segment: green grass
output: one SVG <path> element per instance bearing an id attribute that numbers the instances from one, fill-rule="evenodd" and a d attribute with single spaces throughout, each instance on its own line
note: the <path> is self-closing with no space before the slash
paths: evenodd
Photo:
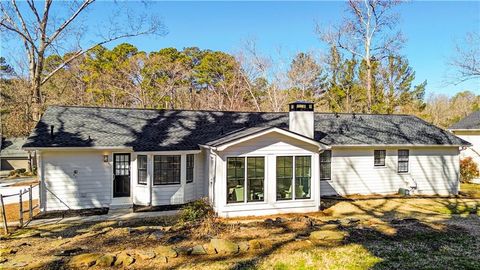
<path id="1" fill-rule="evenodd" d="M 460 187 L 460 191 L 470 197 L 479 198 L 480 198 L 480 184 L 461 183 Z"/>

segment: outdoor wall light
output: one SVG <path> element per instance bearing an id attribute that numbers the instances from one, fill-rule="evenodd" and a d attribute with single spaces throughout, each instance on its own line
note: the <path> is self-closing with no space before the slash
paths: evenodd
<path id="1" fill-rule="evenodd" d="M 109 161 L 108 155 L 103 155 L 103 160 L 105 163 Z"/>

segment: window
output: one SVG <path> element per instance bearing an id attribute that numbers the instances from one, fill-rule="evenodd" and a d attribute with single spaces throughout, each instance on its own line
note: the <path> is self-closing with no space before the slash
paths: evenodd
<path id="1" fill-rule="evenodd" d="M 191 183 L 193 182 L 194 174 L 194 155 L 192 154 L 187 154 L 186 157 L 186 181 L 187 183 Z"/>
<path id="2" fill-rule="evenodd" d="M 264 157 L 247 157 L 247 202 L 260 201 L 264 201 Z"/>
<path id="3" fill-rule="evenodd" d="M 145 155 L 138 155 L 137 158 L 137 169 L 138 175 L 137 173 L 138 178 L 137 182 L 141 185 L 146 185 L 147 183 L 147 156 Z"/>
<path id="4" fill-rule="evenodd" d="M 240 202 L 244 202 L 245 172 L 245 158 L 241 157 L 235 157 L 233 158 L 227 158 L 227 192 L 228 196 L 227 201 L 229 203 Z"/>
<path id="5" fill-rule="evenodd" d="M 311 175 L 311 156 L 299 156 L 295 158 L 295 199 L 310 199 L 310 193 L 311 187 L 310 189 Z"/>
<path id="6" fill-rule="evenodd" d="M 403 149 L 399 150 L 398 151 L 398 172 L 400 173 L 404 173 L 409 171 L 409 150 Z"/>
<path id="7" fill-rule="evenodd" d="M 277 159 L 276 169 L 277 173 L 277 200 L 306 199 L 311 197 L 311 156 L 278 156 Z"/>
<path id="8" fill-rule="evenodd" d="M 374 150 L 374 166 L 385 166 L 385 164 L 386 150 Z"/>
<path id="9" fill-rule="evenodd" d="M 162 155 L 158 156 L 154 156 L 154 174 L 153 185 L 180 184 L 180 172 L 181 168 L 180 163 L 181 162 L 180 155 L 173 155 L 171 156 Z"/>
<path id="10" fill-rule="evenodd" d="M 265 162 L 264 157 L 229 157 L 227 160 L 227 203 L 246 202 L 264 201 L 264 178 Z"/>
<path id="11" fill-rule="evenodd" d="M 320 154 L 320 180 L 330 180 L 331 178 L 331 150 L 326 150 Z"/>
<path id="12" fill-rule="evenodd" d="M 276 159 L 276 166 L 277 196 L 277 200 L 292 200 L 292 193 L 293 171 L 293 156 L 278 156 Z"/>

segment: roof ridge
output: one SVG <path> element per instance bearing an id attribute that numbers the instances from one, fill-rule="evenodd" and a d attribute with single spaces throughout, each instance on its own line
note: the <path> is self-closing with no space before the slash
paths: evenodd
<path id="1" fill-rule="evenodd" d="M 289 112 L 258 111 L 239 111 L 217 110 L 213 110 L 191 109 L 166 109 L 144 108 L 118 107 L 112 107 L 90 106 L 64 105 L 49 105 L 49 107 L 70 108 L 98 109 L 117 110 L 128 110 L 151 111 L 175 111 L 198 112 L 209 112 L 232 113 L 254 113 L 261 114 L 265 113 L 274 114 L 286 114 Z M 352 112 L 354 113 L 336 112 L 318 112 L 318 111 L 313 114 L 319 114 L 330 115 L 334 114 L 343 115 L 369 115 L 392 116 L 415 116 L 410 114 L 399 114 L 377 113 L 360 113 Z"/>

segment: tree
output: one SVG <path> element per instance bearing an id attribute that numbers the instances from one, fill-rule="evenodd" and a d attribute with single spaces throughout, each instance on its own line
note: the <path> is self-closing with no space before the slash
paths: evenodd
<path id="1" fill-rule="evenodd" d="M 400 32 L 392 33 L 392 29 L 396 26 L 398 19 L 396 14 L 391 13 L 393 9 L 400 1 L 370 0 L 361 1 L 357 0 L 349 0 L 347 9 L 350 15 L 347 17 L 342 25 L 334 27 L 332 31 L 324 31 L 317 26 L 317 30 L 321 35 L 321 39 L 332 46 L 335 46 L 350 53 L 356 57 L 362 59 L 365 71 L 366 108 L 369 112 L 373 104 L 374 76 L 373 72 L 375 61 L 381 61 L 389 55 L 394 54 L 401 46 L 403 42 Z"/>
<path id="2" fill-rule="evenodd" d="M 323 73 L 322 69 L 320 65 L 316 63 L 311 54 L 303 53 L 298 53 L 292 61 L 287 75 L 290 80 L 293 90 L 300 90 L 300 95 L 298 98 L 302 100 L 311 99 L 315 97 L 319 97 L 324 91 L 323 89 L 326 78 Z"/>
<path id="3" fill-rule="evenodd" d="M 80 17 L 95 0 L 90 0 L 63 2 L 64 5 L 69 5 L 68 9 L 72 11 L 71 15 L 63 19 L 61 24 L 56 25 L 55 22 L 60 18 L 55 18 L 52 13 L 52 4 L 53 0 L 45 0 L 43 10 L 38 9 L 36 1 L 30 0 L 25 1 L 27 5 L 26 9 L 21 9 L 15 0 L 13 0 L 9 3 L 5 2 L 0 2 L 0 11 L 2 15 L 0 22 L 0 31 L 12 34 L 21 40 L 28 60 L 28 81 L 30 85 L 31 119 L 36 122 L 40 118 L 43 102 L 41 87 L 55 74 L 69 63 L 97 46 L 105 44 L 118 39 L 142 35 L 155 34 L 164 34 L 163 26 L 156 18 L 152 17 L 150 21 L 142 17 L 135 18 L 129 15 L 128 18 L 134 18 L 124 26 L 114 25 L 107 33 L 101 40 L 84 48 L 79 46 L 75 52 L 69 58 L 65 59 L 54 68 L 47 74 L 44 73 L 45 60 L 49 53 L 60 48 L 59 41 L 70 38 L 68 32 L 78 20 L 79 15 Z"/>
<path id="4" fill-rule="evenodd" d="M 454 78 L 450 79 L 453 84 L 458 84 L 465 81 L 472 80 L 480 80 L 480 33 L 476 32 L 468 33 L 462 42 L 456 46 L 456 53 L 450 60 L 448 64 L 457 72 L 453 74 Z"/>

